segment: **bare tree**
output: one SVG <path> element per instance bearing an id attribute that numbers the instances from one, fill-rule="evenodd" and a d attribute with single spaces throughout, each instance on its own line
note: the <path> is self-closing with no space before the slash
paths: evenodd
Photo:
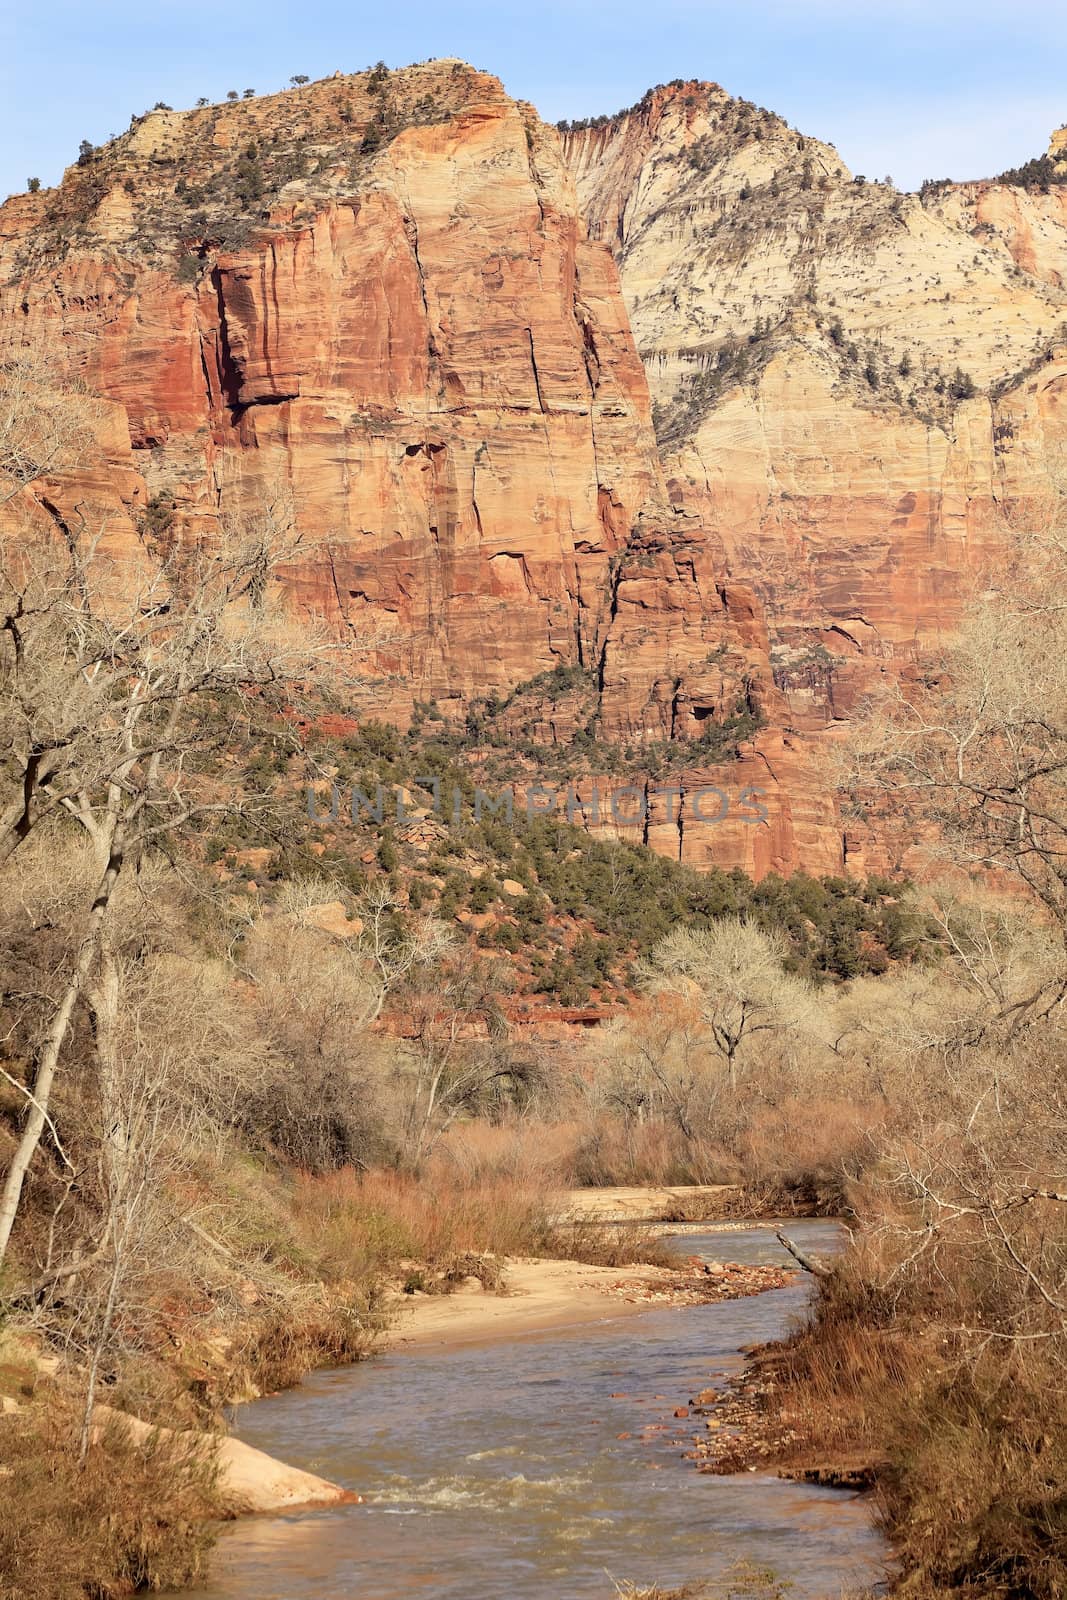
<path id="1" fill-rule="evenodd" d="M 1055 526 L 1048 534 L 1022 539 L 1014 561 L 973 605 L 956 640 L 925 668 L 919 685 L 898 687 L 876 705 L 855 734 L 852 778 L 863 786 L 874 784 L 891 799 L 891 809 L 933 857 L 1023 884 L 1067 945 L 1067 541 Z M 1017 1030 L 1047 1014 L 1067 998 L 1067 947 L 1055 973 L 1047 973 L 1028 993 L 1007 997 L 993 1015 Z"/>
<path id="2" fill-rule="evenodd" d="M 283 914 L 258 919 L 237 958 L 252 982 L 250 1013 L 271 1065 L 260 1086 L 246 1100 L 237 1120 L 251 1143 L 272 1148 L 312 1171 L 347 1165 L 364 1167 L 382 1151 L 384 1047 L 363 1020 L 374 1010 L 378 993 L 373 973 L 348 940 Z"/>
<path id="3" fill-rule="evenodd" d="M 71 471 L 86 452 L 100 405 L 84 386 L 61 375 L 51 355 L 37 344 L 11 350 L 0 362 L 0 510 L 21 496 L 31 485 L 48 475 Z"/>
<path id="4" fill-rule="evenodd" d="M 168 1274 L 179 1269 L 186 1281 L 197 1281 L 205 1243 L 216 1253 L 233 1258 L 190 1214 L 205 1150 L 225 1138 L 229 1122 L 264 1071 L 262 1047 L 239 1012 L 231 984 L 221 985 L 212 972 L 168 953 L 143 952 L 144 941 L 159 937 L 159 911 L 152 885 L 123 880 L 113 903 L 126 935 L 114 962 L 106 1044 L 93 1040 L 78 1081 L 63 1102 L 78 1108 L 63 1155 L 67 1173 L 52 1180 L 58 1198 L 48 1230 L 40 1230 L 34 1273 L 17 1294 L 25 1315 L 76 1356 L 86 1376 L 81 1452 L 87 1447 L 100 1380 L 156 1341 Z M 108 1057 L 103 1071 L 98 1063 L 101 1047 Z"/>
<path id="5" fill-rule="evenodd" d="M 314 1170 L 347 1164 L 363 1166 L 390 1153 L 387 1084 L 392 1041 L 375 1025 L 406 985 L 425 983 L 452 951 L 453 936 L 443 923 L 428 917 L 412 917 L 387 884 L 375 884 L 357 898 L 336 883 L 305 876 L 282 887 L 271 914 L 253 918 L 237 959 L 254 985 L 253 1002 L 257 1024 L 279 1066 L 260 1099 L 248 1107 L 248 1131 Z"/>
<path id="6" fill-rule="evenodd" d="M 115 1011 L 115 956 L 108 915 L 121 875 L 150 849 L 194 826 L 206 814 L 234 808 L 237 800 L 208 797 L 191 771 L 193 754 L 218 741 L 221 703 L 286 684 L 309 670 L 313 648 L 296 638 L 278 605 L 275 570 L 295 548 L 284 506 L 268 506 L 246 525 L 224 527 L 212 543 L 156 549 L 145 542 L 126 560 L 110 559 L 88 531 L 61 540 L 47 535 L 31 548 L 4 546 L 1 585 L 7 618 L 0 624 L 0 721 L 7 758 L 0 801 L 0 859 L 11 854 L 47 816 L 64 816 L 84 832 L 93 851 L 96 879 L 82 922 L 68 980 L 37 1046 L 26 1122 L 0 1196 L 0 1261 L 6 1251 L 28 1168 L 47 1122 L 52 1086 L 76 1007 L 84 996 L 91 999 L 103 1073 L 112 1055 L 107 1043 Z"/>
<path id="7" fill-rule="evenodd" d="M 528 1078 L 539 1070 L 536 1060 L 513 1047 L 499 1001 L 504 986 L 502 975 L 494 965 L 459 953 L 422 964 L 413 974 L 398 1003 L 397 1023 L 402 1033 L 396 1066 L 397 1082 L 402 1101 L 406 1156 L 416 1168 L 443 1134 L 462 1115 L 474 1111 L 492 1086 Z"/>
<path id="8" fill-rule="evenodd" d="M 709 1083 L 709 1053 L 707 1034 L 702 1025 L 699 1002 L 694 996 L 678 997 L 678 1003 L 666 1008 L 657 996 L 641 997 L 597 1037 L 598 1075 L 604 1081 L 608 1103 L 616 1107 L 628 1123 L 666 1114 L 675 1122 L 687 1142 L 698 1136 L 697 1119 L 717 1097 L 719 1083 Z"/>
<path id="9" fill-rule="evenodd" d="M 378 1020 L 387 1001 L 418 971 L 433 970 L 448 954 L 454 942 L 452 934 L 443 922 L 431 917 L 408 918 L 403 916 L 401 902 L 385 882 L 373 885 L 356 903 L 356 913 L 363 926 L 355 948 L 369 978 L 370 999 L 356 1022 L 359 1027 L 368 1027 Z"/>
<path id="10" fill-rule="evenodd" d="M 731 1090 L 737 1088 L 742 1051 L 755 1036 L 799 1028 L 811 1012 L 811 996 L 807 986 L 784 971 L 785 943 L 778 934 L 771 935 L 736 918 L 722 918 L 705 930 L 676 929 L 656 946 L 646 966 L 649 991 L 664 998 L 675 993 L 698 1001 L 701 1018 L 715 1047 L 725 1061 Z"/>
<path id="11" fill-rule="evenodd" d="M 883 1282 L 901 1294 L 915 1281 L 936 1281 L 943 1302 L 940 1312 L 972 1350 L 990 1343 L 1043 1344 L 1047 1359 L 1067 1362 L 1067 1257 L 1063 1208 L 1067 1203 L 1067 1111 L 1062 1080 L 1063 1028 L 1047 1020 L 1018 1037 L 1006 1032 L 955 1052 L 923 1052 L 917 1059 L 908 1100 L 900 1104 L 894 1128 L 883 1137 L 876 1190 L 860 1204 L 871 1238 L 884 1247 Z"/>

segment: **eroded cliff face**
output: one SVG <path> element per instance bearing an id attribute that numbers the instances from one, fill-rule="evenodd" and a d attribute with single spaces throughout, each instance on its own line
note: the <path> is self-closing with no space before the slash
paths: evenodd
<path id="1" fill-rule="evenodd" d="M 433 63 L 382 78 L 342 78 L 235 106 L 152 114 L 68 176 L 59 191 L 9 203 L 0 221 L 0 339 L 40 337 L 127 417 L 131 452 L 150 496 L 173 499 L 179 525 L 195 530 L 284 486 L 314 553 L 290 575 L 296 603 L 358 636 L 388 630 L 383 660 L 396 671 L 398 698 L 458 700 L 529 677 L 558 661 L 593 661 L 604 645 L 609 564 L 640 517 L 669 518 L 650 420 L 647 390 L 608 251 L 587 242 L 555 134 L 487 77 L 457 63 Z"/>
<path id="2" fill-rule="evenodd" d="M 961 367 L 981 390 L 1002 383 L 1040 357 L 1067 317 L 1063 279 L 1067 194 L 1059 188 L 1043 193 L 993 184 L 929 185 L 920 197 L 850 173 L 832 147 L 798 133 L 774 114 L 731 97 L 714 84 L 692 82 L 652 91 L 640 105 L 608 122 L 562 133 L 591 235 L 609 243 L 618 260 L 632 325 L 667 432 L 690 429 L 709 392 L 708 358 L 732 339 L 750 341 L 750 371 L 758 367 L 765 343 L 798 308 L 835 333 L 845 379 L 850 345 L 877 369 L 878 391 L 897 389 L 897 403 L 947 422 L 952 409 L 937 385 Z"/>
<path id="3" fill-rule="evenodd" d="M 13 200 L 0 211 L 0 350 L 35 341 L 103 398 L 108 440 L 99 471 L 38 488 L 38 500 L 69 516 L 90 505 L 120 543 L 146 514 L 169 521 L 173 537 L 210 537 L 215 521 L 288 495 L 309 553 L 286 574 L 296 607 L 332 625 L 378 676 L 359 707 L 404 722 L 414 702 L 434 700 L 447 717 L 558 665 L 583 667 L 596 687 L 598 738 L 643 744 L 686 739 L 745 702 L 774 720 L 776 698 L 758 606 L 741 585 L 724 585 L 714 549 L 690 514 L 670 503 L 658 456 L 647 387 L 609 249 L 588 239 L 557 135 L 490 77 L 454 61 L 334 79 L 270 98 L 138 118 L 128 133 L 70 169 L 59 190 Z M 791 800 L 784 787 L 773 843 L 743 829 L 688 844 L 677 818 L 652 842 L 685 858 L 791 865 Z"/>
<path id="4" fill-rule="evenodd" d="M 705 83 L 658 89 L 627 115 L 559 137 L 489 76 L 444 60 L 398 72 L 339 77 L 272 97 L 137 118 L 128 133 L 70 169 L 60 187 L 0 207 L 0 350 L 37 344 L 101 396 L 81 472 L 30 488 L 37 517 L 93 515 L 119 547 L 146 516 L 187 538 L 210 536 L 217 518 L 289 497 L 308 552 L 286 575 L 296 608 L 326 619 L 376 685 L 354 708 L 405 722 L 415 701 L 435 700 L 447 718 L 559 666 L 580 668 L 592 699 L 577 718 L 523 701 L 515 738 L 536 726 L 551 745 L 572 743 L 588 790 L 610 745 L 649 800 L 642 833 L 652 847 L 691 863 L 787 871 L 888 865 L 859 821 L 843 821 L 822 757 L 867 692 L 953 629 L 968 590 L 1004 549 L 1014 523 L 1039 515 L 1065 470 L 1067 195 L 985 184 L 934 189 L 919 197 L 853 179 L 832 149 Z M 729 799 L 698 808 L 694 792 L 713 786 Z M 653 793 L 664 771 L 679 800 Z M 760 789 L 758 821 L 740 795 Z M 733 748 L 715 730 L 742 727 Z"/>
<path id="5" fill-rule="evenodd" d="M 1060 173 L 1067 172 L 1067 125 L 1054 131 L 1051 137 L 1048 154 L 1056 165 L 1056 170 Z"/>
<path id="6" fill-rule="evenodd" d="M 840 726 L 880 679 L 909 671 L 919 654 L 951 633 L 967 597 L 1004 552 L 1021 522 L 1044 518 L 1067 472 L 1067 188 L 1043 192 L 988 183 L 928 186 L 921 197 L 851 176 L 835 151 L 713 85 L 686 82 L 653 92 L 628 113 L 562 134 L 592 236 L 611 243 L 649 382 L 670 496 L 706 533 L 729 580 L 749 588 L 766 620 L 774 679 L 786 702 L 785 725 L 802 735 Z"/>

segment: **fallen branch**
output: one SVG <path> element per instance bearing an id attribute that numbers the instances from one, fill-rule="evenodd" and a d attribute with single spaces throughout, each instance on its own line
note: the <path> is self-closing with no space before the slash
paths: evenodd
<path id="1" fill-rule="evenodd" d="M 804 1270 L 821 1279 L 827 1279 L 831 1274 L 831 1269 L 824 1263 L 808 1255 L 801 1250 L 799 1246 L 781 1231 L 776 1231 L 776 1237 L 783 1246 L 794 1258 Z"/>

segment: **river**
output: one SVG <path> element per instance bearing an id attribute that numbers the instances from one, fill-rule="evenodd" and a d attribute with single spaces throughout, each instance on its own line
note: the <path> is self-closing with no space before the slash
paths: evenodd
<path id="1" fill-rule="evenodd" d="M 198 1600 L 407 1600 L 424 1594 L 438 1600 L 610 1600 L 616 1580 L 675 1585 L 716 1576 L 744 1559 L 776 1573 L 790 1600 L 824 1600 L 880 1578 L 887 1553 L 862 1498 L 758 1474 L 720 1477 L 699 1474 L 682 1454 L 702 1422 L 672 1415 L 691 1395 L 740 1365 L 739 1346 L 780 1336 L 803 1309 L 808 1287 L 804 1284 L 740 1300 L 613 1318 L 607 1301 L 604 1322 L 497 1343 L 387 1355 L 362 1365 L 315 1374 L 298 1388 L 241 1409 L 236 1433 L 253 1446 L 359 1491 L 364 1504 L 241 1520 L 225 1529 L 214 1559 L 213 1578 Z M 680 1250 L 710 1259 L 751 1262 L 786 1260 L 769 1227 L 686 1234 Z M 790 1231 L 812 1251 L 832 1249 L 836 1226 L 823 1222 L 790 1223 Z"/>

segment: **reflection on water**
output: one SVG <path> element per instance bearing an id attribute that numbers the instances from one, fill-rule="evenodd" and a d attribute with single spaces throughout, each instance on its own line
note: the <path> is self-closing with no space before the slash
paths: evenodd
<path id="1" fill-rule="evenodd" d="M 736 1369 L 738 1346 L 778 1336 L 804 1305 L 805 1284 L 741 1301 L 654 1311 L 637 1318 L 612 1320 L 610 1301 L 602 1324 L 438 1353 L 422 1351 L 317 1375 L 293 1392 L 246 1407 L 239 1415 L 238 1435 L 263 1450 L 360 1491 L 365 1504 L 237 1522 L 224 1532 L 215 1560 L 214 1580 L 200 1600 L 396 1600 L 426 1592 L 442 1600 L 567 1600 L 614 1595 L 613 1577 L 674 1584 L 711 1576 L 747 1559 L 791 1582 L 790 1600 L 822 1600 L 879 1577 L 884 1550 L 862 1502 L 847 1495 L 752 1474 L 724 1479 L 700 1475 L 681 1456 L 702 1423 L 672 1413 L 717 1374 Z M 779 1261 L 784 1255 L 769 1229 L 734 1229 L 686 1235 L 678 1247 L 707 1259 Z M 808 1222 L 789 1226 L 803 1244 L 816 1252 L 833 1247 L 833 1224 Z"/>

